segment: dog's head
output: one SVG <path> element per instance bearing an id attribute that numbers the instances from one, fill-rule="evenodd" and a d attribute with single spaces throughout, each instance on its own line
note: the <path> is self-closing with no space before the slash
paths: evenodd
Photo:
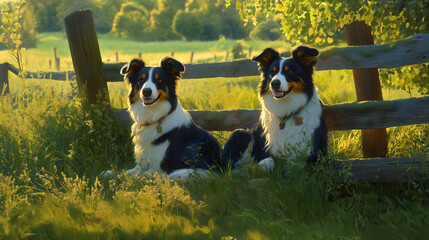
<path id="1" fill-rule="evenodd" d="M 124 76 L 124 80 L 129 91 L 128 98 L 128 104 L 130 108 L 137 106 L 140 112 L 152 112 L 157 111 L 157 115 L 161 114 L 161 110 L 167 113 L 175 109 L 178 103 L 176 92 L 177 83 L 181 79 L 181 75 L 185 69 L 182 63 L 170 57 L 165 57 L 160 60 L 159 67 L 147 67 L 143 60 L 137 58 L 132 60 L 123 66 L 120 72 Z"/>
<path id="2" fill-rule="evenodd" d="M 314 69 L 319 53 L 317 49 L 312 48 L 305 46 L 300 46 L 293 49 L 289 58 L 282 58 L 278 52 L 271 48 L 266 48 L 258 55 L 252 58 L 252 60 L 258 62 L 258 67 L 261 74 L 261 80 L 258 91 L 261 99 L 268 110 L 273 111 L 277 114 L 282 115 L 286 113 L 295 111 L 306 104 L 308 100 L 312 97 L 314 87 L 312 77 Z M 286 103 L 289 110 L 279 110 L 286 108 Z"/>
<path id="3" fill-rule="evenodd" d="M 181 73 L 185 71 L 183 64 L 173 58 L 165 57 L 160 60 L 160 67 L 146 67 L 142 59 L 133 59 L 122 67 L 121 72 L 129 90 L 128 101 L 129 105 L 132 105 L 140 101 L 143 106 L 150 107 L 159 102 L 166 101 L 177 101 L 176 90 L 177 82 L 181 77 Z"/>

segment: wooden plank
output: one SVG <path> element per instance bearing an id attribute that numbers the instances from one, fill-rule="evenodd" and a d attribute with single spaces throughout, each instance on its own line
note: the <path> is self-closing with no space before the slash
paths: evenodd
<path id="1" fill-rule="evenodd" d="M 379 45 L 357 46 L 339 48 L 337 47 L 322 49 L 316 69 L 319 71 L 328 70 L 353 69 L 376 68 L 391 68 L 404 66 L 408 65 L 425 63 L 429 62 L 429 34 L 419 34 L 409 38 L 390 43 Z M 248 59 L 230 62 L 197 64 L 185 64 L 186 70 L 183 76 L 187 79 L 192 79 L 222 77 L 230 77 L 255 76 L 259 75 L 257 68 L 256 63 Z M 118 72 L 125 63 L 116 63 L 114 64 L 103 64 L 102 71 L 104 75 L 109 82 L 119 82 L 124 80 Z"/>
<path id="2" fill-rule="evenodd" d="M 344 161 L 336 161 L 336 166 L 339 170 L 345 166 L 350 165 L 350 172 L 352 175 L 348 179 L 353 181 L 360 182 L 406 182 L 410 180 L 419 180 L 419 172 L 417 170 L 428 166 L 429 161 L 429 156 L 418 156 L 411 158 L 407 157 L 391 158 L 352 159 Z"/>
<path id="3" fill-rule="evenodd" d="M 185 72 L 182 77 L 185 79 L 213 78 L 218 77 L 231 77 L 254 76 L 259 75 L 256 63 L 250 60 L 238 60 L 240 61 L 226 62 L 213 63 L 193 64 L 185 64 Z M 103 74 L 109 82 L 118 82 L 123 81 L 123 76 L 119 75 L 119 70 L 127 63 L 103 63 L 102 70 Z"/>
<path id="4" fill-rule="evenodd" d="M 371 129 L 384 128 L 425 123 L 429 123 L 429 97 L 422 97 L 420 98 L 413 98 L 389 101 L 375 101 L 347 103 L 324 106 L 324 114 L 329 131 L 348 130 L 355 129 Z M 196 124 L 209 131 L 231 131 L 240 128 L 250 128 L 257 122 L 260 114 L 260 110 L 250 110 L 238 109 L 240 110 L 218 111 L 188 111 Z M 131 120 L 126 109 L 115 109 L 115 114 L 120 122 L 130 124 Z"/>
<path id="5" fill-rule="evenodd" d="M 8 72 L 8 65 L 10 65 L 6 62 L 7 63 L 0 63 L 0 96 L 3 94 L 8 94 L 10 93 L 9 89 Z"/>
<path id="6" fill-rule="evenodd" d="M 340 48 L 328 48 L 321 50 L 320 61 L 317 67 L 317 70 L 329 70 L 350 69 L 373 68 L 392 68 L 405 66 L 409 65 L 425 63 L 429 62 L 429 34 L 419 34 L 414 36 L 393 42 L 380 45 L 356 46 Z"/>
<path id="7" fill-rule="evenodd" d="M 74 68 L 80 96 L 91 103 L 109 103 L 110 100 L 106 80 L 100 71 L 102 63 L 100 51 L 93 18 L 92 12 L 88 10 L 81 11 L 75 12 L 67 16 L 64 21 Z"/>
<path id="8" fill-rule="evenodd" d="M 379 79 L 378 68 L 367 68 L 363 69 L 353 69 L 354 84 L 357 97 L 357 101 L 361 101 L 372 100 L 381 101 L 383 100 L 380 80 Z M 376 129 L 362 130 L 362 148 L 364 158 L 379 157 L 384 157 L 387 153 L 387 145 L 388 145 L 386 129 L 382 128 L 383 129 Z M 374 40 L 371 32 L 371 28 L 363 21 L 355 21 L 345 26 L 347 41 L 348 45 L 353 46 L 370 45 L 374 45 Z"/>
<path id="9" fill-rule="evenodd" d="M 324 115 L 328 125 L 328 130 L 372 129 L 385 128 L 391 127 L 417 124 L 424 123 L 429 123 L 429 97 L 422 97 L 418 98 L 413 98 L 389 101 L 373 101 L 348 103 L 332 105 L 326 105 L 324 108 Z"/>
<path id="10" fill-rule="evenodd" d="M 72 80 L 74 79 L 75 75 L 74 71 L 69 71 L 65 72 L 25 72 L 24 78 L 37 79 L 42 79 L 57 80 L 61 81 Z M 19 74 L 19 69 L 14 66 L 10 64 L 9 65 L 8 70 L 18 76 Z"/>
<path id="11" fill-rule="evenodd" d="M 238 109 L 236 110 L 210 111 L 188 111 L 195 123 L 206 130 L 211 131 L 232 131 L 239 128 L 251 128 L 258 119 L 260 114 L 260 110 L 252 110 Z M 119 109 L 115 108 L 114 111 L 115 115 L 119 122 L 126 124 L 131 124 L 132 121 L 126 109 Z"/>

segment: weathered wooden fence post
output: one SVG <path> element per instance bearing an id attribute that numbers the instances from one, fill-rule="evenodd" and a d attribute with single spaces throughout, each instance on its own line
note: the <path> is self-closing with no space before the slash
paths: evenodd
<path id="1" fill-rule="evenodd" d="M 192 64 L 193 63 L 193 59 L 194 53 L 192 50 L 190 57 L 190 63 Z"/>
<path id="2" fill-rule="evenodd" d="M 71 54 L 80 96 L 92 104 L 99 103 L 104 103 L 109 105 L 109 95 L 106 81 L 101 72 L 102 62 L 98 41 L 95 29 L 94 21 L 92 12 L 89 9 L 72 13 L 65 18 L 65 25 Z"/>
<path id="3" fill-rule="evenodd" d="M 252 56 L 252 47 L 249 47 L 248 54 L 248 58 L 251 58 Z"/>
<path id="4" fill-rule="evenodd" d="M 116 62 L 120 61 L 119 60 L 118 52 L 115 53 L 116 58 Z"/>
<path id="5" fill-rule="evenodd" d="M 138 54 L 139 59 L 140 58 L 142 58 L 142 53 L 140 51 Z"/>
<path id="6" fill-rule="evenodd" d="M 54 47 L 54 57 L 56 69 L 58 71 L 60 71 L 60 58 L 58 58 L 57 53 L 57 49 L 58 48 Z"/>
<path id="7" fill-rule="evenodd" d="M 229 51 L 228 52 L 227 50 L 226 55 L 224 62 L 227 62 L 228 61 Z"/>
<path id="8" fill-rule="evenodd" d="M 60 58 L 56 58 L 56 67 L 57 71 L 60 71 L 60 68 L 61 62 Z"/>
<path id="9" fill-rule="evenodd" d="M 379 76 L 377 68 L 371 68 L 367 69 L 353 69 L 353 73 L 357 98 L 358 101 L 374 100 L 381 101 L 383 100 Z M 373 129 L 369 130 L 362 130 L 362 140 L 363 154 L 365 158 L 376 157 L 384 157 L 387 152 L 387 136 L 386 129 Z M 362 21 L 355 21 L 345 27 L 348 45 L 352 46 L 365 45 L 374 45 L 374 40 L 371 32 L 371 28 Z"/>
<path id="10" fill-rule="evenodd" d="M 8 73 L 8 64 L 7 62 L 5 63 L 0 63 L 0 97 L 2 93 L 7 94 L 11 93 L 9 91 Z"/>

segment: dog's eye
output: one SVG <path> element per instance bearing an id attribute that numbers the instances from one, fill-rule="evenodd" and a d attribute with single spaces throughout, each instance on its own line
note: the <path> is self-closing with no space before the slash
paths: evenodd
<path id="1" fill-rule="evenodd" d="M 141 76 L 142 81 L 143 80 L 146 79 L 146 74 L 143 73 Z"/>
<path id="2" fill-rule="evenodd" d="M 270 75 L 272 78 L 274 76 L 277 70 L 278 69 L 274 66 L 271 70 Z"/>
<path id="3" fill-rule="evenodd" d="M 288 66 L 285 66 L 284 69 L 285 71 L 289 71 L 290 70 Z"/>

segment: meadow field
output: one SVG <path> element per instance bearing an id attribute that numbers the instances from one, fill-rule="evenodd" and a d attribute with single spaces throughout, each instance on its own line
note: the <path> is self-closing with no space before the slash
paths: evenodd
<path id="1" fill-rule="evenodd" d="M 345 169 L 339 172 L 333 170 L 329 160 L 333 158 L 344 159 L 362 157 L 359 131 L 331 132 L 329 136 L 329 156 L 311 169 L 296 169 L 285 176 L 280 172 L 264 173 L 254 166 L 213 175 L 207 180 L 197 178 L 193 181 L 172 181 L 161 176 L 149 178 L 133 178 L 119 175 L 112 179 L 98 178 L 99 172 L 112 168 L 119 172 L 134 165 L 129 126 L 122 125 L 107 116 L 105 111 L 96 106 L 88 106 L 80 104 L 75 81 L 63 82 L 49 80 L 21 79 L 9 73 L 11 95 L 0 96 L 0 239 L 395 239 L 423 239 L 429 235 L 429 180 L 428 169 L 422 169 L 420 182 L 378 184 L 355 183 L 342 180 L 350 173 Z M 250 77 L 183 80 L 179 86 L 179 99 L 187 110 L 260 109 L 256 91 L 259 77 Z M 230 40 L 202 42 L 137 42 L 114 38 L 108 35 L 98 35 L 103 61 L 115 61 L 115 53 L 119 52 L 119 62 L 126 62 L 140 53 L 150 66 L 157 64 L 160 58 L 174 51 L 176 58 L 184 63 L 189 63 L 190 52 L 194 51 L 194 62 L 214 62 L 214 55 L 223 60 L 227 52 L 238 41 Z M 68 43 L 63 33 L 44 33 L 40 37 L 38 48 L 24 50 L 25 69 L 31 71 L 50 71 L 48 61 L 53 58 L 53 46 L 62 62 L 62 71 L 72 70 Z M 387 156 L 429 156 L 429 125 L 414 125 L 388 129 L 389 147 Z M 356 101 L 352 71 L 316 71 L 314 78 L 321 100 L 326 104 Z M 127 91 L 123 83 L 108 83 L 112 106 L 125 108 Z M 254 55 L 266 46 L 272 46 L 282 51 L 288 51 L 291 47 L 283 42 L 239 41 L 247 49 L 251 46 Z M 384 100 L 400 99 L 420 96 L 416 90 L 405 91 L 383 87 Z M 214 132 L 222 144 L 230 132 Z M 1 51 L 0 62 L 11 61 L 7 51 Z"/>

